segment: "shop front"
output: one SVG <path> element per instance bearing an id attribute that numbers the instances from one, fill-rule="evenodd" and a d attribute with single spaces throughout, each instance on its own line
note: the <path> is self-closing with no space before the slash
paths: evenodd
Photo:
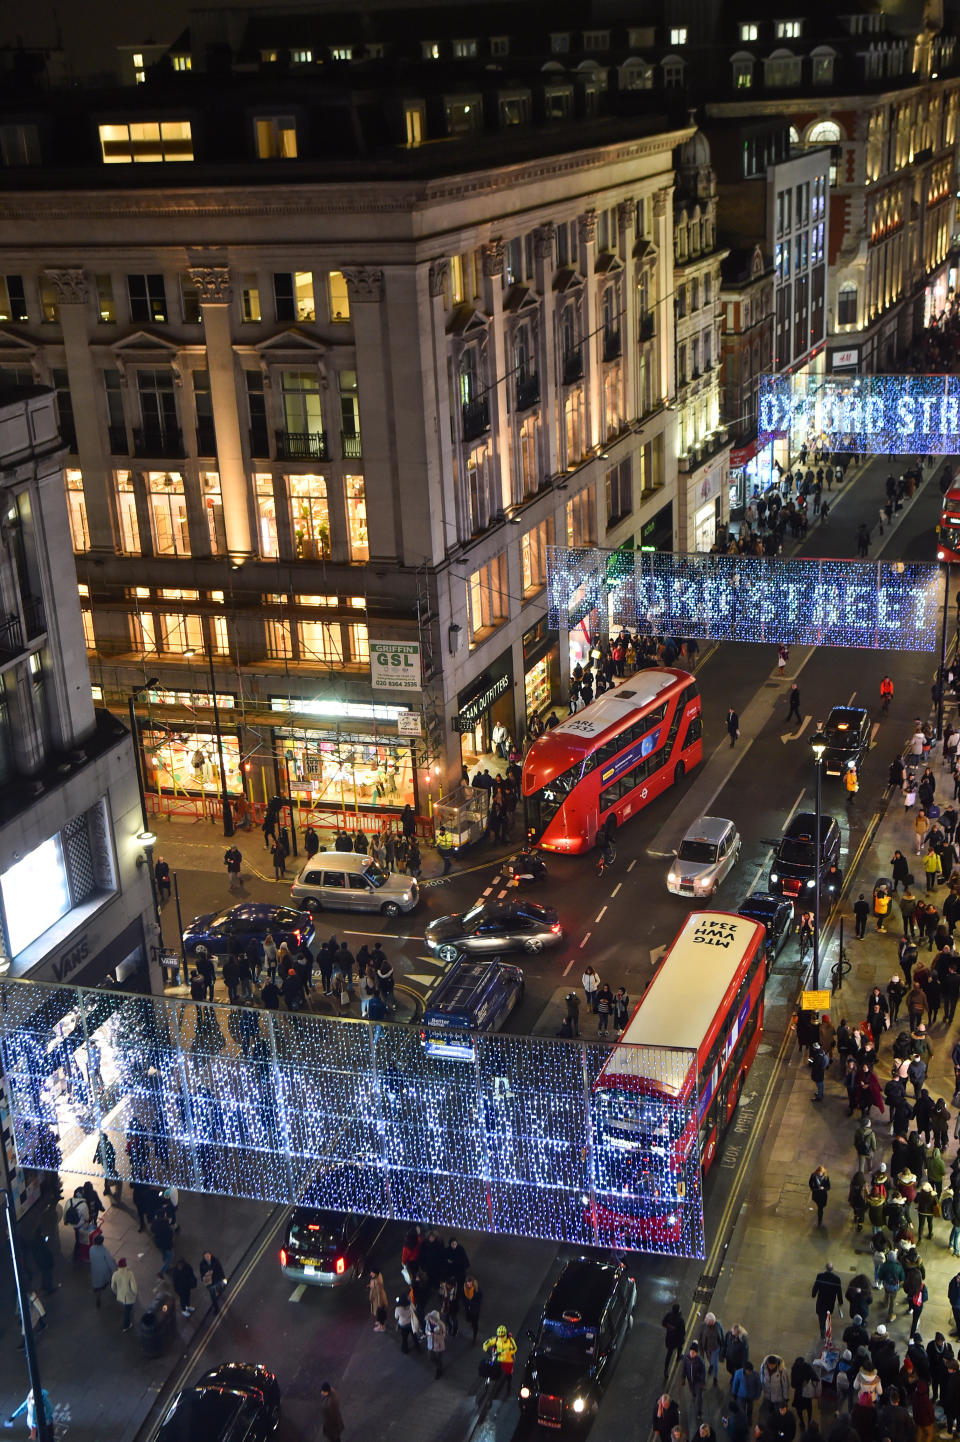
<path id="1" fill-rule="evenodd" d="M 277 727 L 272 731 L 279 787 L 304 807 L 335 808 L 357 812 L 361 809 L 398 810 L 408 804 L 414 807 L 414 739 L 397 734 L 396 723 L 385 722 L 382 726 L 374 725 L 370 731 L 340 725 L 325 728 Z"/>
<path id="2" fill-rule="evenodd" d="M 221 779 L 216 731 L 172 724 L 161 727 L 147 723 L 141 728 L 146 790 L 158 793 L 220 796 Z M 240 739 L 235 731 L 222 730 L 222 748 L 228 795 L 237 796 L 243 794 Z"/>
<path id="3" fill-rule="evenodd" d="M 544 719 L 559 701 L 560 692 L 559 635 L 557 631 L 550 629 L 545 615 L 523 635 L 522 644 L 524 677 L 525 723 L 528 729 L 535 716 Z"/>
<path id="4" fill-rule="evenodd" d="M 723 477 L 723 464 L 719 461 L 702 476 L 698 483 L 695 494 L 694 529 L 694 551 L 699 552 L 708 552 L 715 543 L 722 516 L 722 502 L 721 489 Z"/>
<path id="5" fill-rule="evenodd" d="M 486 758 L 494 755 L 493 730 L 498 721 L 505 728 L 511 740 L 516 741 L 513 689 L 513 673 L 512 654 L 508 649 L 472 683 L 457 695 L 458 713 L 453 719 L 453 727 L 461 736 L 461 762 L 469 768 L 481 758 Z"/>
<path id="6" fill-rule="evenodd" d="M 766 446 L 761 446 L 757 437 L 742 447 L 735 447 L 730 451 L 729 492 L 729 505 L 731 514 L 744 510 L 750 500 L 763 494 L 778 479 L 773 461 L 778 460 L 786 467 L 786 437 L 779 437 Z"/>
<path id="7" fill-rule="evenodd" d="M 673 503 L 671 499 L 651 517 L 644 522 L 639 533 L 638 543 L 640 551 L 656 551 L 673 552 Z"/>

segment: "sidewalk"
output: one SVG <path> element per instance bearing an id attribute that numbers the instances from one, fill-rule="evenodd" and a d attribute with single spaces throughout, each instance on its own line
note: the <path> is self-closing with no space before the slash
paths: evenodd
<path id="1" fill-rule="evenodd" d="M 790 1366 L 797 1355 L 812 1358 L 819 1349 L 818 1325 L 810 1292 L 815 1275 L 831 1260 L 844 1289 L 855 1271 L 872 1276 L 869 1220 L 858 1235 L 847 1202 L 847 1189 L 858 1162 L 852 1141 L 859 1114 L 848 1118 L 846 1095 L 836 1060 L 828 1073 L 824 1106 L 812 1105 L 813 1088 L 791 1033 L 782 1044 L 781 1113 L 770 1123 L 751 1193 L 742 1208 L 709 1305 L 727 1329 L 738 1320 L 750 1333 L 750 1354 L 756 1366 L 768 1352 L 777 1352 Z M 871 918 L 864 940 L 856 940 L 851 904 L 862 889 L 869 898 L 875 878 L 890 874 L 889 858 L 896 847 L 913 857 L 913 813 L 905 814 L 898 797 L 894 797 L 863 856 L 844 903 L 845 946 L 853 968 L 830 1010 L 836 1025 L 845 1016 L 852 1025 L 862 1020 L 869 991 L 899 973 L 897 949 L 901 933 L 899 911 L 892 910 L 887 932 L 879 935 Z M 958 1266 L 947 1250 L 949 1223 L 935 1218 L 933 1239 L 917 1247 L 925 1264 L 929 1299 L 920 1322 L 924 1343 L 939 1329 L 949 1337 L 954 1329 L 945 1291 Z M 952 1114 L 954 1078 L 949 1052 L 960 1027 L 960 1020 L 950 1029 L 941 1021 L 928 1029 L 933 1054 L 927 1082 L 932 1098 L 944 1096 Z M 820 1162 L 827 1168 L 832 1185 L 823 1228 L 818 1231 L 807 1184 L 809 1175 Z M 902 1358 L 909 1331 L 910 1310 L 901 1305 L 888 1329 Z M 873 1122 L 879 1145 L 874 1164 L 890 1159 L 890 1126 L 887 1114 Z M 890 1032 L 881 1040 L 878 1074 L 882 1084 L 889 1078 L 892 1042 Z M 708 1392 L 706 1413 L 714 1420 L 725 1392 Z M 835 1318 L 835 1336 L 839 1337 L 850 1320 L 846 1303 L 843 1318 Z M 873 1326 L 881 1319 L 876 1305 L 869 1320 Z M 936 777 L 946 776 L 937 758 Z M 946 888 L 940 887 L 934 899 L 942 900 Z"/>

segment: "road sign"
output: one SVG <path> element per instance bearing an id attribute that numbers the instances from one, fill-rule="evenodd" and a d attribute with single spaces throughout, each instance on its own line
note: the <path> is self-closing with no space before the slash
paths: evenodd
<path id="1" fill-rule="evenodd" d="M 831 1004 L 831 993 L 826 990 L 806 990 L 801 993 L 801 1009 L 818 1012 L 828 1010 Z"/>

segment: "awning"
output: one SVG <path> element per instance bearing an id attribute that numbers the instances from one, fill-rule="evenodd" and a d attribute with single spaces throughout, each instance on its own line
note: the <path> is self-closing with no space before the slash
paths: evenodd
<path id="1" fill-rule="evenodd" d="M 731 468 L 738 468 L 747 464 L 757 453 L 760 448 L 759 438 L 755 438 L 745 446 L 731 449 L 729 463 Z"/>

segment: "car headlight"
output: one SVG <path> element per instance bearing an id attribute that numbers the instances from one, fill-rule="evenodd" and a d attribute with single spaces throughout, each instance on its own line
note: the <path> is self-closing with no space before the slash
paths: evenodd
<path id="1" fill-rule="evenodd" d="M 410 893 L 405 891 L 400 899 L 404 902 L 408 902 L 410 899 Z"/>
<path id="2" fill-rule="evenodd" d="M 531 1389 L 525 1385 L 520 1388 L 519 1397 L 525 1400 L 529 1398 L 531 1394 Z"/>
<path id="3" fill-rule="evenodd" d="M 815 881 L 812 877 L 811 879 L 807 880 L 806 885 L 807 888 L 813 888 L 815 885 Z"/>
<path id="4" fill-rule="evenodd" d="M 668 874 L 668 883 L 675 885 L 679 883 L 679 876 L 675 872 L 671 870 Z"/>
<path id="5" fill-rule="evenodd" d="M 777 883 L 780 879 L 778 874 L 775 872 L 770 872 L 770 879 L 771 883 Z"/>
<path id="6" fill-rule="evenodd" d="M 572 1404 L 572 1410 L 576 1413 L 580 1414 L 584 1411 L 586 1403 L 582 1397 L 576 1397 Z"/>

